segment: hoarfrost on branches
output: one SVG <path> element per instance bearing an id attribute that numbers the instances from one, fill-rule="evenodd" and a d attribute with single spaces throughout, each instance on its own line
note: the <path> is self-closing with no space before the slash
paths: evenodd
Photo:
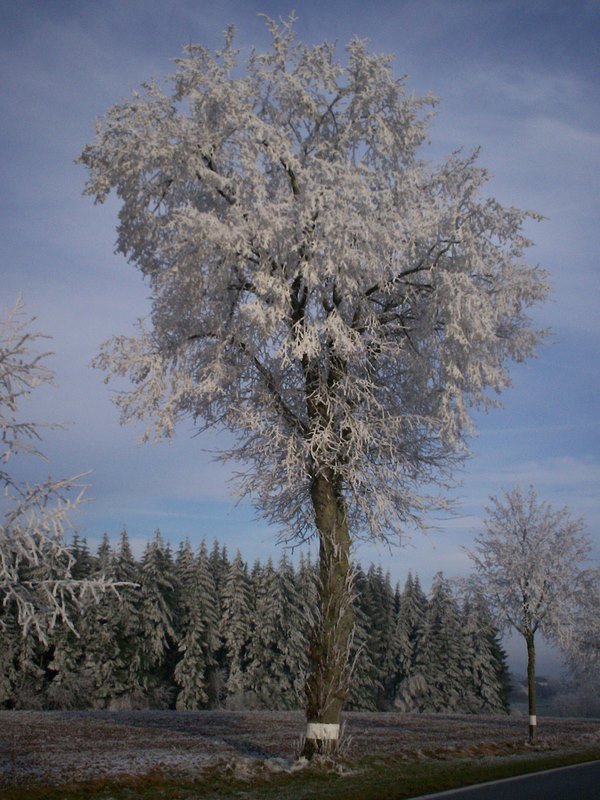
<path id="1" fill-rule="evenodd" d="M 526 496 L 518 487 L 506 492 L 502 500 L 492 496 L 485 522 L 485 530 L 475 538 L 475 551 L 468 552 L 475 565 L 477 580 L 481 590 L 491 602 L 500 622 L 517 630 L 527 642 L 530 728 L 530 739 L 534 741 L 537 722 L 535 695 L 535 637 L 537 632 L 572 654 L 586 651 L 586 644 L 592 644 L 592 624 L 580 625 L 591 611 L 592 619 L 597 618 L 600 607 L 598 592 L 598 572 L 585 564 L 590 552 L 590 539 L 584 532 L 583 519 L 573 519 L 567 508 L 555 509 L 548 503 L 538 500 L 536 491 L 531 486 Z M 596 664 L 598 641 L 596 625 Z M 593 657 L 593 645 L 587 655 Z"/>
<path id="2" fill-rule="evenodd" d="M 494 607 L 505 627 L 511 626 L 524 636 L 540 632 L 551 641 L 560 644 L 571 639 L 581 597 L 590 573 L 584 567 L 590 551 L 590 539 L 584 532 L 583 519 L 574 519 L 567 508 L 555 509 L 548 503 L 538 500 L 536 491 L 531 487 L 526 495 L 518 488 L 505 492 L 503 500 L 492 496 L 485 523 L 485 530 L 475 538 L 475 551 L 468 553 L 474 562 L 481 589 L 493 601 Z"/>
<path id="3" fill-rule="evenodd" d="M 390 56 L 368 54 L 365 43 L 356 37 L 347 46 L 347 67 L 337 60 L 331 43 L 308 48 L 295 41 L 291 23 L 268 22 L 274 43 L 270 52 L 252 54 L 244 75 L 239 74 L 231 29 L 220 52 L 191 45 L 177 62 L 168 92 L 151 82 L 130 100 L 112 108 L 98 125 L 96 141 L 84 148 L 80 159 L 91 172 L 86 191 L 102 203 L 113 188 L 122 202 L 116 247 L 143 272 L 152 292 L 151 325 L 142 323 L 137 337 L 119 336 L 107 343 L 95 363 L 110 375 L 129 376 L 134 388 L 116 396 L 124 420 L 146 420 L 148 437 L 172 437 L 178 420 L 190 416 L 201 426 L 228 427 L 238 440 L 226 455 L 249 465 L 239 482 L 240 492 L 251 493 L 260 512 L 296 537 L 313 534 L 315 521 L 310 489 L 316 475 L 334 474 L 343 494 L 353 535 L 388 536 L 443 500 L 422 495 L 423 484 L 448 480 L 451 466 L 466 452 L 465 436 L 472 431 L 468 406 L 488 407 L 510 382 L 504 362 L 529 357 L 540 334 L 532 329 L 525 311 L 548 293 L 544 273 L 523 263 L 523 220 L 537 216 L 480 196 L 487 177 L 472 154 L 455 153 L 438 168 L 418 159 L 418 147 L 426 140 L 432 97 L 415 98 L 392 73 Z"/>
<path id="4" fill-rule="evenodd" d="M 95 596 L 106 588 L 105 580 L 79 581 L 70 576 L 74 561 L 64 542 L 64 535 L 71 527 L 70 516 L 81 503 L 85 487 L 80 482 L 84 474 L 56 480 L 52 478 L 34 484 L 19 480 L 10 472 L 10 461 L 17 456 L 44 456 L 38 447 L 44 428 L 61 426 L 20 419 L 21 404 L 35 389 L 53 381 L 53 371 L 44 363 L 49 353 L 37 351 L 37 342 L 45 336 L 31 331 L 33 320 L 25 316 L 23 303 L 20 298 L 0 321 L 0 474 L 2 517 L 0 528 L 0 597 L 4 610 L 14 605 L 19 625 L 25 634 L 31 626 L 39 638 L 46 642 L 47 631 L 60 619 L 70 623 L 69 608 L 85 595 Z"/>
<path id="5" fill-rule="evenodd" d="M 191 417 L 201 430 L 217 426 L 234 432 L 235 444 L 223 455 L 247 466 L 237 484 L 242 495 L 250 494 L 259 512 L 293 541 L 319 535 L 318 604 L 307 681 L 307 739 L 336 735 L 349 676 L 348 662 L 353 630 L 351 544 L 358 538 L 395 538 L 446 500 L 424 493 L 424 485 L 446 486 L 457 463 L 466 456 L 471 407 L 488 409 L 509 382 L 507 362 L 530 357 L 543 332 L 533 329 L 527 309 L 548 295 L 545 274 L 522 261 L 528 242 L 522 231 L 524 222 L 537 214 L 505 207 L 481 194 L 487 177 L 474 154 L 455 153 L 438 167 L 419 159 L 434 99 L 414 97 L 393 74 L 390 56 L 371 54 L 358 37 L 348 42 L 344 65 L 328 42 L 310 48 L 296 41 L 291 18 L 280 23 L 266 19 L 273 44 L 268 52 L 253 51 L 243 72 L 230 28 L 220 51 L 189 45 L 166 89 L 149 82 L 130 100 L 113 107 L 98 125 L 96 140 L 84 148 L 79 160 L 90 170 L 86 192 L 102 203 L 114 189 L 121 203 L 116 248 L 142 272 L 151 290 L 152 312 L 135 337 L 119 336 L 106 343 L 95 362 L 108 376 L 128 376 L 133 388 L 116 395 L 123 421 L 143 420 L 148 438 L 172 437 L 179 420 Z"/>

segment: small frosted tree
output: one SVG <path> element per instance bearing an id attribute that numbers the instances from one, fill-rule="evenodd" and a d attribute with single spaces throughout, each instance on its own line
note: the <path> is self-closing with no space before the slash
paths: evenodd
<path id="1" fill-rule="evenodd" d="M 19 299 L 0 321 L 0 597 L 5 608 L 12 605 L 19 626 L 24 634 L 31 628 L 40 640 L 47 644 L 49 632 L 59 619 L 72 627 L 72 610 L 86 593 L 95 595 L 107 587 L 102 577 L 94 581 L 77 579 L 71 573 L 76 560 L 67 547 L 64 534 L 71 529 L 70 516 L 81 504 L 84 488 L 79 482 L 83 475 L 58 480 L 52 478 L 36 483 L 20 480 L 10 469 L 14 460 L 32 456 L 44 459 L 39 447 L 44 429 L 61 426 L 22 418 L 22 408 L 33 391 L 53 382 L 53 371 L 45 365 L 50 353 L 37 350 L 39 339 L 48 338 L 31 330 L 34 319 L 25 315 L 23 302 Z"/>
<path id="2" fill-rule="evenodd" d="M 583 532 L 583 520 L 572 518 L 567 508 L 555 509 L 549 504 L 538 500 L 535 488 L 531 487 L 526 495 L 518 487 L 504 493 L 503 499 L 491 497 L 491 505 L 486 509 L 485 530 L 476 537 L 474 551 L 468 551 L 474 563 L 479 587 L 504 625 L 516 629 L 525 639 L 527 647 L 529 715 L 529 740 L 535 743 L 537 736 L 537 722 L 535 688 L 535 637 L 538 631 L 547 639 L 557 644 L 571 640 L 583 587 L 589 573 L 583 566 L 590 549 L 589 539 Z"/>
<path id="3" fill-rule="evenodd" d="M 108 342 L 95 363 L 110 375 L 128 376 L 134 387 L 116 397 L 124 421 L 145 420 L 148 437 L 172 437 L 178 422 L 188 416 L 202 428 L 222 427 L 235 433 L 236 442 L 225 455 L 248 465 L 238 488 L 251 495 L 264 518 L 280 526 L 284 538 L 297 540 L 316 535 L 319 541 L 319 592 L 307 683 L 307 755 L 337 740 L 341 708 L 349 686 L 348 652 L 353 626 L 350 546 L 358 537 L 390 539 L 444 501 L 423 493 L 424 484 L 446 485 L 453 467 L 466 453 L 466 437 L 472 432 L 469 407 L 489 408 L 492 395 L 509 385 L 506 362 L 531 356 L 538 339 L 526 310 L 547 295 L 544 273 L 523 263 L 525 213 L 482 196 L 487 173 L 476 164 L 477 155 L 456 153 L 438 167 L 419 159 L 418 149 L 426 141 L 431 97 L 416 98 L 392 72 L 390 56 L 369 54 L 363 40 L 351 39 L 343 63 L 329 42 L 310 47 L 296 42 L 292 21 L 266 21 L 273 41 L 268 52 L 253 51 L 243 71 L 230 29 L 219 52 L 192 45 L 178 61 L 167 91 L 153 83 L 108 112 L 79 158 L 90 172 L 86 192 L 102 203 L 114 188 L 121 202 L 117 249 L 145 275 L 153 303 L 150 324 L 141 324 L 138 335 Z"/>

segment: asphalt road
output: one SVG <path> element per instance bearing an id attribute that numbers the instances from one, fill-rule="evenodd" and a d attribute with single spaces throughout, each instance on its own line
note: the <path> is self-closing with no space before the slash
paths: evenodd
<path id="1" fill-rule="evenodd" d="M 472 800 L 600 800 L 600 760 L 588 763 L 561 768 L 502 780 L 477 786 L 473 786 L 419 797 L 413 800 Z"/>

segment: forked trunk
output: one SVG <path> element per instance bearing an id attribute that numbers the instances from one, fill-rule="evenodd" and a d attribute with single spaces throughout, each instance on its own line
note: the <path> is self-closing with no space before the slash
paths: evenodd
<path id="1" fill-rule="evenodd" d="M 529 742 L 533 744 L 537 739 L 536 693 L 535 682 L 535 656 L 534 633 L 526 635 L 528 663 L 527 661 L 528 685 L 529 726 Z"/>
<path id="2" fill-rule="evenodd" d="M 330 473 L 315 478 L 311 491 L 320 539 L 318 593 L 318 613 L 312 635 L 306 693 L 307 703 L 306 708 L 307 726 L 305 743 L 302 755 L 310 759 L 315 753 L 333 752 L 337 746 L 340 728 L 340 715 L 349 684 L 349 652 L 354 621 L 352 605 L 352 576 L 350 564 L 350 542 L 347 517 L 343 498 L 336 488 Z"/>

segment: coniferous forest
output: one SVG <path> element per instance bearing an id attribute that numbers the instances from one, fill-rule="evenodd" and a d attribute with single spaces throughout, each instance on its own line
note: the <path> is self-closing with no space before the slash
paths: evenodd
<path id="1" fill-rule="evenodd" d="M 309 632 L 316 613 L 316 573 L 309 557 L 301 554 L 295 566 L 284 553 L 276 567 L 271 560 L 248 567 L 239 552 L 232 558 L 216 540 L 209 551 L 204 541 L 196 552 L 186 540 L 174 554 L 157 531 L 138 562 L 132 552 L 127 532 L 123 531 L 114 549 L 106 533 L 95 556 L 76 534 L 71 545 L 75 578 L 104 577 L 129 584 L 89 600 L 69 611 L 75 630 L 58 623 L 44 644 L 31 632 L 24 637 L 11 604 L 0 606 L 4 629 L 0 631 L 0 708 L 99 709 L 169 708 L 188 710 L 222 707 L 232 709 L 293 709 L 302 707 Z M 355 578 L 356 625 L 352 645 L 353 678 L 346 706 L 350 710 L 426 712 L 496 713 L 508 712 L 509 674 L 499 636 L 482 596 L 472 593 L 460 594 L 440 572 L 427 593 L 410 573 L 403 587 L 393 586 L 381 567 L 357 568 Z M 42 563 L 31 577 L 45 579 Z"/>

